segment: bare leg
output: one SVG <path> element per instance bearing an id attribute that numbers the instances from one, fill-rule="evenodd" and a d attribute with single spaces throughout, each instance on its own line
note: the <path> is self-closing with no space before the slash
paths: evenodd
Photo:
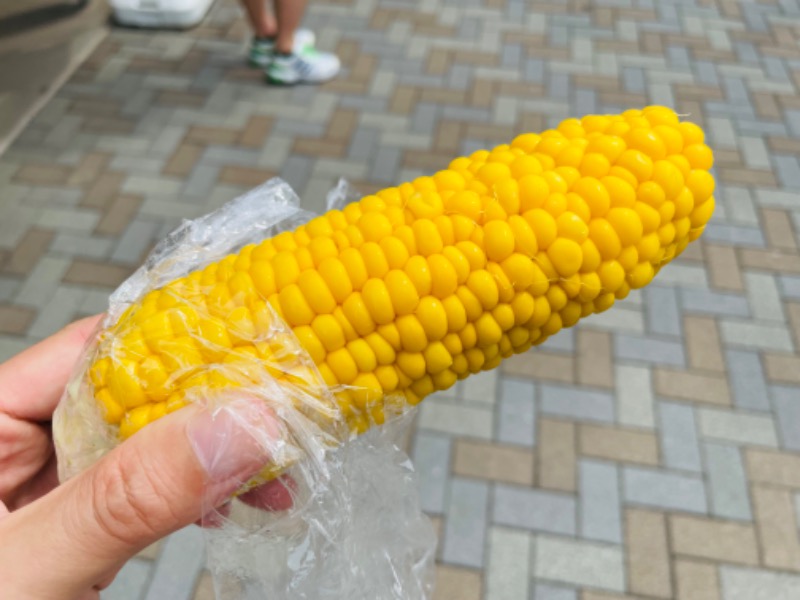
<path id="1" fill-rule="evenodd" d="M 274 15 L 267 9 L 266 0 L 241 0 L 247 12 L 252 27 L 256 36 L 260 38 L 274 37 L 277 32 L 277 24 Z"/>
<path id="2" fill-rule="evenodd" d="M 275 9 L 277 20 L 277 28 L 276 51 L 283 53 L 291 53 L 293 50 L 294 34 L 300 23 L 304 14 L 306 5 L 306 0 L 274 0 Z"/>

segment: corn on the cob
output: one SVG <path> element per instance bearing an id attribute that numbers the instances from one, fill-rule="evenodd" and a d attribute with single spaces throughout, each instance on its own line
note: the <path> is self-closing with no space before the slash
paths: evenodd
<path id="1" fill-rule="evenodd" d="M 335 396 L 350 429 L 359 432 L 384 419 L 384 399 L 392 393 L 411 405 L 471 374 L 496 367 L 504 357 L 526 350 L 590 314 L 604 311 L 632 290 L 647 285 L 662 266 L 681 253 L 702 232 L 714 209 L 711 150 L 704 144 L 703 130 L 664 107 L 650 107 L 613 116 L 591 116 L 563 121 L 555 130 L 517 136 L 511 143 L 453 160 L 447 170 L 387 189 L 225 258 L 147 295 L 109 330 L 114 343 L 99 355 L 89 371 L 96 398 L 108 423 L 118 426 L 121 439 L 185 403 L 183 391 L 187 385 L 237 385 L 234 380 L 207 366 L 261 358 L 276 361 L 276 347 L 258 341 L 258 332 L 269 326 L 269 306 L 289 325 L 327 384 L 353 386 Z"/>

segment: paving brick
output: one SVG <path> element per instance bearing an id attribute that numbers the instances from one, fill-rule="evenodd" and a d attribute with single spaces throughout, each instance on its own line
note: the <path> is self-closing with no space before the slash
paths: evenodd
<path id="1" fill-rule="evenodd" d="M 511 375 L 539 380 L 554 381 L 569 383 L 574 382 L 574 357 L 555 354 L 544 351 L 536 351 L 515 355 L 503 361 L 502 369 L 504 373 Z"/>
<path id="2" fill-rule="evenodd" d="M 625 501 L 632 504 L 668 510 L 697 513 L 705 513 L 707 509 L 707 502 L 703 481 L 698 477 L 665 471 L 625 466 L 623 470 L 623 492 Z"/>
<path id="3" fill-rule="evenodd" d="M 628 587 L 633 593 L 660 598 L 672 598 L 672 588 L 669 547 L 665 515 L 658 512 L 635 509 L 628 509 L 625 513 L 625 525 L 628 554 L 627 567 Z"/>
<path id="4" fill-rule="evenodd" d="M 487 483 L 457 478 L 453 478 L 451 482 L 444 538 L 442 548 L 442 558 L 445 562 L 455 565 L 478 568 L 484 567 L 484 550 L 486 530 L 487 507 L 489 494 L 489 489 Z"/>
<path id="5" fill-rule="evenodd" d="M 712 514 L 720 518 L 748 521 L 752 519 L 752 515 L 746 475 L 743 464 L 740 450 L 734 446 L 712 443 L 705 443 L 704 448 L 710 502 Z"/>
<path id="6" fill-rule="evenodd" d="M 754 482 L 800 489 L 800 456 L 784 453 L 748 447 L 745 451 L 745 461 L 749 479 Z"/>
<path id="7" fill-rule="evenodd" d="M 616 335 L 614 341 L 614 353 L 618 358 L 631 361 L 682 366 L 686 363 L 682 344 L 665 340 L 625 335 Z"/>
<path id="8" fill-rule="evenodd" d="M 717 571 L 714 565 L 696 561 L 679 559 L 674 561 L 674 569 L 677 592 L 676 600 L 720 600 L 720 595 Z"/>
<path id="9" fill-rule="evenodd" d="M 534 456 L 532 452 L 517 448 L 484 443 L 471 442 L 464 440 L 458 440 L 455 444 L 455 454 L 453 470 L 458 475 L 468 477 L 492 479 L 498 481 L 523 485 L 532 485 L 534 477 Z"/>
<path id="10" fill-rule="evenodd" d="M 734 402 L 737 407 L 745 409 L 766 411 L 770 410 L 769 397 L 761 361 L 758 353 L 738 350 L 729 350 L 726 355 Z"/>
<path id="11" fill-rule="evenodd" d="M 433 600 L 481 600 L 482 596 L 482 580 L 480 572 L 468 569 L 439 564 L 436 568 L 436 584 L 434 590 Z"/>
<path id="12" fill-rule="evenodd" d="M 154 600 L 162 598 L 188 598 L 193 591 L 195 580 L 204 566 L 205 560 L 203 554 L 194 551 L 204 545 L 203 535 L 200 529 L 194 526 L 189 526 L 171 535 L 165 542 L 158 561 L 155 566 L 147 592 L 144 600 Z"/>
<path id="13" fill-rule="evenodd" d="M 781 300 L 776 281 L 774 276 L 760 273 L 745 273 L 745 282 L 748 293 L 748 298 L 752 313 L 755 318 L 768 321 L 784 321 L 785 317 L 783 313 Z"/>
<path id="14" fill-rule="evenodd" d="M 576 503 L 574 498 L 570 495 L 498 484 L 495 488 L 492 504 L 492 521 L 498 524 L 538 531 L 567 535 L 574 535 L 576 531 Z"/>
<path id="15" fill-rule="evenodd" d="M 647 312 L 648 330 L 656 334 L 678 336 L 682 335 L 682 331 L 677 291 L 671 287 L 649 286 L 645 290 Z"/>
<path id="16" fill-rule="evenodd" d="M 577 591 L 573 588 L 557 585 L 541 583 L 535 584 L 533 595 L 531 600 L 578 600 Z"/>
<path id="17" fill-rule="evenodd" d="M 536 411 L 535 388 L 534 383 L 508 378 L 503 378 L 500 384 L 500 395 L 498 411 L 497 437 L 498 441 L 509 444 L 516 444 L 529 447 L 533 446 L 535 442 L 536 422 Z"/>
<path id="18" fill-rule="evenodd" d="M 580 494 L 579 509 L 579 533 L 582 538 L 618 544 L 622 544 L 622 518 L 620 506 L 619 481 L 618 470 L 615 465 L 603 461 L 581 460 L 579 464 L 579 490 Z"/>
<path id="19" fill-rule="evenodd" d="M 585 386 L 593 386 L 607 388 L 612 388 L 614 383 L 611 356 L 611 346 L 609 333 L 599 332 L 586 329 L 580 329 L 577 336 L 578 356 L 576 368 L 577 382 Z"/>
<path id="20" fill-rule="evenodd" d="M 722 372 L 726 369 L 722 355 L 718 329 L 715 321 L 711 318 L 686 316 L 684 320 L 685 331 L 684 335 L 690 367 L 709 371 Z"/>
<path id="21" fill-rule="evenodd" d="M 640 334 L 644 332 L 644 324 L 643 313 L 638 309 L 628 308 L 623 304 L 614 305 L 614 310 L 607 311 L 598 315 L 592 315 L 588 318 L 587 322 L 592 328 L 613 331 L 615 332 L 622 331 L 633 334 Z"/>
<path id="22" fill-rule="evenodd" d="M 498 373 L 494 370 L 477 374 L 470 378 L 469 384 L 462 387 L 462 396 L 464 400 L 490 405 L 494 405 L 497 397 L 498 379 Z"/>
<path id="23" fill-rule="evenodd" d="M 712 285 L 717 288 L 727 290 L 736 291 L 740 291 L 744 289 L 737 258 L 734 249 L 729 247 L 704 244 L 709 267 L 709 278 Z M 684 308 L 687 308 L 684 299 Z"/>
<path id="24" fill-rule="evenodd" d="M 682 289 L 680 294 L 682 305 L 685 311 L 698 314 L 739 316 L 743 317 L 750 316 L 750 309 L 747 300 L 738 295 L 714 292 L 706 290 Z"/>
<path id="25" fill-rule="evenodd" d="M 704 408 L 698 410 L 698 417 L 701 434 L 705 437 L 742 444 L 758 445 L 769 447 L 777 447 L 777 437 L 774 424 L 771 418 L 764 416 L 733 412 L 725 410 L 709 409 Z"/>
<path id="26" fill-rule="evenodd" d="M 730 563 L 749 565 L 757 565 L 759 561 L 758 554 L 758 546 L 754 527 L 750 524 L 745 524 L 729 521 L 716 521 L 681 515 L 671 515 L 668 520 L 673 552 L 679 555 L 700 558 Z"/>
<path id="27" fill-rule="evenodd" d="M 666 402 L 659 402 L 659 419 L 661 427 L 660 438 L 664 464 L 669 468 L 697 472 L 702 472 L 702 465 L 694 413 L 691 407 L 681 404 Z"/>
<path id="28" fill-rule="evenodd" d="M 539 486 L 543 488 L 571 492 L 576 491 L 576 436 L 575 427 L 573 423 L 542 418 L 538 421 L 537 461 L 536 470 Z"/>
<path id="29" fill-rule="evenodd" d="M 578 428 L 579 451 L 581 455 L 621 462 L 629 462 L 655 466 L 659 464 L 658 442 L 656 436 L 651 432 L 629 429 L 615 428 L 581 424 Z"/>
<path id="30" fill-rule="evenodd" d="M 531 545 L 530 535 L 519 531 L 492 526 L 489 537 L 489 554 L 486 578 L 486 589 L 487 597 L 499 600 L 526 600 L 529 596 L 529 589 L 530 583 L 529 572 Z"/>
<path id="31" fill-rule="evenodd" d="M 646 427 L 651 428 L 655 426 L 654 413 L 654 403 L 650 370 L 643 367 L 633 366 L 617 366 L 616 371 L 617 392 L 616 396 L 617 402 L 616 408 L 618 421 L 624 425 Z"/>
<path id="32" fill-rule="evenodd" d="M 70 267 L 70 261 L 66 258 L 46 256 L 40 260 L 29 274 L 16 296 L 15 302 L 21 304 L 41 307 L 48 302 L 55 290 L 59 285 L 64 275 Z"/>
<path id="33" fill-rule="evenodd" d="M 624 562 L 621 550 L 617 547 L 570 539 L 541 535 L 536 538 L 534 565 L 536 578 L 614 591 L 623 591 L 625 587 Z"/>
<path id="34" fill-rule="evenodd" d="M 418 431 L 415 438 L 413 456 L 415 467 L 418 477 L 420 492 L 420 498 L 422 509 L 431 513 L 441 513 L 445 511 L 447 484 L 451 453 L 451 441 L 448 437 L 422 431 Z"/>
<path id="35" fill-rule="evenodd" d="M 800 357 L 793 354 L 778 354 L 764 353 L 763 358 L 768 378 L 772 381 L 794 384 L 800 384 Z"/>
<path id="36" fill-rule="evenodd" d="M 776 420 L 782 448 L 794 451 L 800 451 L 800 403 L 798 399 L 800 395 L 799 387 L 772 386 L 771 391 L 776 414 Z"/>
<path id="37" fill-rule="evenodd" d="M 429 398 L 421 407 L 419 423 L 420 427 L 433 431 L 488 440 L 492 437 L 493 425 L 493 415 L 491 410 L 484 407 L 468 406 L 445 399 L 435 398 Z"/>
<path id="38" fill-rule="evenodd" d="M 785 570 L 800 571 L 800 543 L 792 496 L 788 490 L 781 490 L 759 486 L 754 486 L 752 490 L 753 506 L 762 555 L 762 560 L 764 565 L 771 568 Z"/>
<path id="39" fill-rule="evenodd" d="M 701 403 L 706 403 L 726 406 L 731 404 L 729 387 L 727 381 L 722 375 L 656 368 L 654 381 L 656 393 L 667 397 Z"/>
<path id="40" fill-rule="evenodd" d="M 770 246 L 791 251 L 797 249 L 797 239 L 793 230 L 791 222 L 786 211 L 773 209 L 762 209 L 763 224 L 768 242 Z"/>
<path id="41" fill-rule="evenodd" d="M 766 350 L 785 352 L 790 352 L 794 349 L 790 335 L 785 328 L 779 325 L 775 325 L 723 319 L 720 323 L 720 328 L 723 342 L 732 346 L 742 346 Z"/>
<path id="42" fill-rule="evenodd" d="M 724 600 L 792 600 L 800 596 L 800 577 L 783 573 L 778 573 L 762 570 L 737 568 L 732 566 L 723 566 L 720 570 L 720 586 Z"/>

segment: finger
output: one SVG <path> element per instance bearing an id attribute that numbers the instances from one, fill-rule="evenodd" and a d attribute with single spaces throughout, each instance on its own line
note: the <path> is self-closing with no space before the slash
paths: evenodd
<path id="1" fill-rule="evenodd" d="M 73 323 L 54 335 L 38 343 L 0 365 L 0 389 L 4 390 L 0 398 L 0 412 L 4 412 L 16 418 L 26 420 L 49 420 L 58 402 L 89 337 L 99 323 L 101 315 L 86 318 Z"/>
<path id="2" fill-rule="evenodd" d="M 283 476 L 258 487 L 246 493 L 239 497 L 241 501 L 249 506 L 263 510 L 272 511 L 280 511 L 289 509 L 293 504 L 293 495 L 297 488 L 296 482 L 291 478 L 287 476 Z"/>
<path id="3" fill-rule="evenodd" d="M 240 399 L 212 412 L 193 405 L 164 417 L 143 429 L 111 452 L 91 469 L 64 484 L 40 500 L 17 511 L 0 522 L 0 537 L 14 542 L 0 545 L 0 581 L 3 568 L 13 554 L 16 565 L 31 565 L 35 572 L 15 576 L 26 576 L 44 598 L 52 589 L 73 592 L 93 585 L 117 564 L 170 533 L 196 521 L 212 507 L 219 506 L 268 462 L 268 449 L 279 433 L 273 415 L 265 410 L 263 403 Z"/>

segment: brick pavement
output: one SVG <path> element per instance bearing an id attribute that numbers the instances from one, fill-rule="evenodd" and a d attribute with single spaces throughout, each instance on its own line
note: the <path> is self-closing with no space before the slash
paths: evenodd
<path id="1" fill-rule="evenodd" d="M 274 89 L 262 85 L 261 76 L 242 65 L 246 27 L 233 1 L 219 2 L 204 25 L 186 34 L 114 30 L 0 159 L 0 357 L 7 357 L 80 315 L 102 310 L 109 291 L 137 266 L 155 241 L 183 218 L 200 215 L 275 173 L 293 183 L 310 209 L 321 208 L 326 190 L 343 174 L 365 191 L 439 169 L 454 155 L 506 140 L 517 131 L 544 128 L 567 116 L 616 111 L 653 102 L 672 105 L 704 126 L 717 153 L 718 209 L 702 240 L 661 273 L 651 287 L 487 375 L 426 401 L 420 410 L 411 452 L 419 471 L 423 504 L 440 531 L 437 600 L 747 600 L 800 598 L 800 253 L 800 100 L 800 7 L 796 0 L 569 0 L 427 0 L 414 6 L 398 0 L 331 0 L 312 3 L 306 22 L 318 31 L 320 46 L 340 53 L 346 69 L 339 79 L 319 88 Z M 185 530 L 130 562 L 105 598 L 212 598 L 194 530 Z"/>

